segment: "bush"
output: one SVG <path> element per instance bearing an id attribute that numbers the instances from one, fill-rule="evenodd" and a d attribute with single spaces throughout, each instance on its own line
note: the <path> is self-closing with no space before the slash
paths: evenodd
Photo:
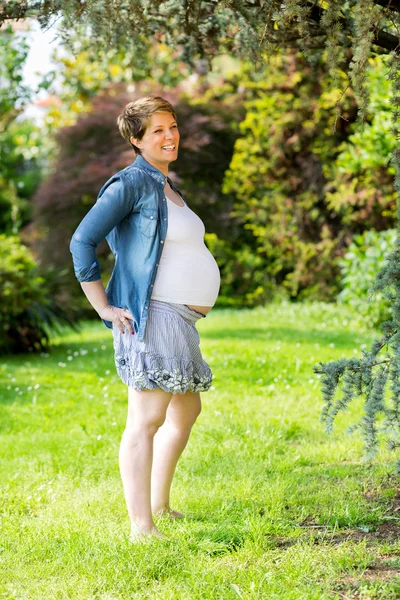
<path id="1" fill-rule="evenodd" d="M 370 295 L 377 275 L 383 266 L 385 259 L 394 247 L 396 238 L 396 229 L 390 229 L 385 231 L 377 232 L 372 230 L 355 236 L 345 255 L 339 263 L 342 289 L 338 296 L 338 301 L 348 305 L 355 309 L 359 314 L 370 319 L 373 326 L 391 318 L 392 314 L 392 308 L 390 303 L 380 292 Z"/>
<path id="2" fill-rule="evenodd" d="M 244 67 L 240 75 L 245 99 L 246 116 L 240 125 L 241 137 L 236 141 L 231 164 L 225 175 L 222 191 L 236 196 L 233 216 L 254 239 L 246 241 L 253 254 L 262 259 L 260 268 L 285 288 L 293 299 L 333 300 L 340 290 L 340 270 L 337 263 L 345 253 L 355 234 L 372 229 L 380 231 L 394 226 L 396 205 L 393 167 L 390 163 L 390 155 L 397 142 L 388 124 L 390 120 L 391 84 L 384 81 L 385 61 L 378 57 L 371 60 L 368 76 L 368 90 L 373 101 L 362 130 L 357 122 L 357 103 L 351 88 L 340 103 L 342 118 L 338 119 L 335 109 L 338 95 L 327 68 L 326 55 L 322 54 L 313 68 L 300 53 L 283 51 L 266 63 L 264 76 L 250 67 Z M 246 293 L 255 292 L 259 285 L 250 278 Z M 342 78 L 346 68 L 339 75 L 340 84 L 347 85 Z M 264 297 L 266 302 L 270 292 L 267 286 Z"/>
<path id="3" fill-rule="evenodd" d="M 53 304 L 52 297 L 55 290 L 60 284 L 63 273 L 48 272 L 41 274 L 28 248 L 22 244 L 17 236 L 8 237 L 4 234 L 0 234 L 0 354 L 11 352 L 41 351 L 49 347 L 49 334 L 51 329 L 65 323 L 74 326 L 69 317 Z"/>

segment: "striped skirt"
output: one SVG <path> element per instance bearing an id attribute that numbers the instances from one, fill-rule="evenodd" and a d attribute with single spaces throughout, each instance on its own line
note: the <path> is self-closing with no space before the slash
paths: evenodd
<path id="1" fill-rule="evenodd" d="M 122 334 L 116 325 L 112 324 L 115 363 L 117 372 L 124 384 L 137 390 L 150 390 L 160 388 L 167 392 L 183 394 L 188 390 L 194 392 L 206 391 L 210 388 L 213 376 L 209 365 L 203 360 L 199 345 L 200 341 L 199 334 L 195 325 L 196 321 L 205 316 L 183 304 L 151 300 L 143 341 L 139 342 L 136 335 Z"/>

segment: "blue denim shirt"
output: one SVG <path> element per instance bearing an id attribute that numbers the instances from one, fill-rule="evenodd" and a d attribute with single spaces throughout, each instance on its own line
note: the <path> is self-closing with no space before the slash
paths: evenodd
<path id="1" fill-rule="evenodd" d="M 75 274 L 79 282 L 89 282 L 101 279 L 99 262 L 96 256 L 96 248 L 105 237 L 115 258 L 115 262 L 111 277 L 105 290 L 109 304 L 121 308 L 128 309 L 134 318 L 133 328 L 139 341 L 143 340 L 153 287 L 168 228 L 168 210 L 164 189 L 167 179 L 172 189 L 183 196 L 170 179 L 139 155 L 132 164 L 114 175 L 104 184 L 99 193 L 96 203 L 82 220 L 73 235 L 70 244 Z M 112 328 L 112 322 L 102 319 L 107 328 Z"/>

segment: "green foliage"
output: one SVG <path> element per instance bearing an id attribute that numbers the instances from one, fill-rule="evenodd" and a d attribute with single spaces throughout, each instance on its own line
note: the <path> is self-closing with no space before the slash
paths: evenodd
<path id="1" fill-rule="evenodd" d="M 341 284 L 342 290 L 338 296 L 339 302 L 349 305 L 374 326 L 392 317 L 392 304 L 382 293 L 377 291 L 368 298 L 372 291 L 378 274 L 382 269 L 388 256 L 395 246 L 397 233 L 395 229 L 385 231 L 377 232 L 371 230 L 355 236 L 344 257 L 340 260 L 339 265 L 341 272 Z"/>
<path id="2" fill-rule="evenodd" d="M 345 119 L 337 122 L 333 109 L 339 91 L 326 73 L 327 57 L 323 55 L 317 69 L 310 69 L 300 55 L 280 54 L 266 66 L 263 75 L 255 74 L 252 67 L 243 66 L 240 75 L 247 115 L 240 125 L 240 136 L 236 143 L 233 157 L 224 181 L 223 190 L 237 197 L 232 216 L 248 233 L 241 232 L 240 239 L 258 259 L 266 281 L 283 286 L 292 297 L 333 299 L 340 288 L 339 262 L 353 236 L 370 228 L 387 229 L 394 226 L 396 200 L 393 185 L 394 170 L 390 164 L 390 155 L 395 145 L 395 139 L 390 129 L 390 114 L 391 84 L 384 76 L 388 60 L 378 56 L 368 62 L 367 82 L 370 105 L 364 127 L 360 128 L 356 123 L 357 106 L 350 94 L 343 106 Z M 268 282 L 263 295 L 260 282 L 249 276 L 248 294 L 258 290 L 258 302 L 267 301 L 271 292 Z M 344 82 L 344 70 L 335 74 Z"/>
<path id="3" fill-rule="evenodd" d="M 0 232 L 15 234 L 19 233 L 22 228 L 28 224 L 30 220 L 32 207 L 30 201 L 42 178 L 42 169 L 43 157 L 46 147 L 41 129 L 29 120 L 15 120 L 8 125 L 7 129 L 0 134 Z"/>
<path id="4" fill-rule="evenodd" d="M 387 257 L 373 287 L 373 291 L 380 293 L 391 303 L 392 318 L 382 324 L 382 337 L 372 343 L 370 352 L 364 350 L 360 359 L 341 359 L 315 365 L 314 371 L 321 375 L 322 389 L 325 405 L 321 416 L 329 431 L 337 414 L 348 407 L 353 400 L 360 397 L 364 399 L 364 414 L 359 421 L 352 429 L 360 428 L 363 435 L 367 456 L 371 458 L 376 454 L 380 439 L 380 433 L 384 433 L 387 438 L 389 449 L 399 448 L 400 412 L 400 247 L 400 151 L 396 146 L 392 154 L 391 165 L 395 170 L 394 186 L 397 193 L 398 213 L 397 235 L 394 248 Z M 400 56 L 393 52 L 390 56 L 390 78 L 393 83 L 393 97 L 391 101 L 396 108 L 393 114 L 393 134 L 399 139 L 400 99 Z M 400 460 L 398 464 L 400 470 Z"/>
<path id="5" fill-rule="evenodd" d="M 65 47 L 53 54 L 53 60 L 56 66 L 58 75 L 57 88 L 50 88 L 53 92 L 53 101 L 45 117 L 45 125 L 51 135 L 61 128 L 75 124 L 80 115 L 89 111 L 94 97 L 112 84 L 125 84 L 130 94 L 134 92 L 136 83 L 146 80 L 154 80 L 166 88 L 174 88 L 190 75 L 190 67 L 178 60 L 176 49 L 154 40 L 143 42 L 143 46 L 123 50 L 115 48 L 93 50 L 93 40 L 78 26 L 78 32 L 73 35 L 69 41 L 68 52 Z M 59 85 L 61 80 L 61 90 Z"/>
<path id="6" fill-rule="evenodd" d="M 311 69 L 300 55 L 279 53 L 266 67 L 263 76 L 254 74 L 251 66 L 247 66 L 241 76 L 245 94 L 246 117 L 240 125 L 241 136 L 236 143 L 233 158 L 224 180 L 223 193 L 234 193 L 237 199 L 233 214 L 251 235 L 253 252 L 261 259 L 262 268 L 267 274 L 267 279 L 283 285 L 292 297 L 311 294 L 320 298 L 331 298 L 335 293 L 337 282 L 337 261 L 343 250 L 348 233 L 335 213 L 326 206 L 325 199 L 327 183 L 323 175 L 323 163 L 335 160 L 338 145 L 348 137 L 348 128 L 343 121 L 335 136 L 331 134 L 334 98 L 330 90 L 330 79 L 322 74 L 325 63 L 322 58 L 318 69 Z M 357 108 L 350 101 L 346 106 L 347 120 L 351 122 Z M 260 293 L 259 301 L 267 301 L 270 291 L 266 287 L 265 294 Z"/>
<path id="7" fill-rule="evenodd" d="M 25 102 L 29 99 L 31 91 L 23 82 L 22 71 L 23 67 L 29 48 L 27 41 L 24 37 L 15 35 L 10 24 L 0 32 L 0 135 L 22 110 Z"/>
<path id="8" fill-rule="evenodd" d="M 235 307 L 252 307 L 262 304 L 275 298 L 284 296 L 283 290 L 278 288 L 275 281 L 264 268 L 262 257 L 254 253 L 253 249 L 248 244 L 240 242 L 240 237 L 235 245 L 230 238 L 221 240 L 216 233 L 205 233 L 205 242 L 219 265 L 221 276 L 221 287 L 218 299 L 218 306 Z"/>
<path id="9" fill-rule="evenodd" d="M 391 154 L 396 146 L 396 140 L 391 129 L 391 111 L 390 106 L 393 93 L 391 83 L 384 74 L 389 68 L 388 57 L 377 56 L 370 60 L 366 75 L 368 79 L 366 85 L 369 101 L 365 122 L 361 125 L 357 120 L 349 125 L 350 132 L 348 138 L 339 145 L 336 161 L 323 160 L 323 173 L 328 182 L 326 200 L 328 208 L 338 214 L 344 226 L 349 227 L 357 233 L 365 229 L 387 229 L 394 226 L 396 213 L 396 194 L 393 183 L 395 169 L 390 163 Z"/>
<path id="10" fill-rule="evenodd" d="M 33 91 L 23 84 L 22 72 L 29 48 L 26 36 L 18 35 L 9 26 L 1 31 L 0 38 L 0 233 L 4 232 L 17 234 L 22 226 L 26 224 L 29 219 L 29 209 L 28 200 L 35 190 L 40 180 L 41 167 L 40 162 L 42 142 L 42 135 L 32 121 L 18 119 Z"/>
<path id="11" fill-rule="evenodd" d="M 48 347 L 49 339 L 49 330 L 61 324 L 72 324 L 64 313 L 53 303 L 52 298 L 55 288 L 60 285 L 60 274 L 55 276 L 49 272 L 46 276 L 40 273 L 35 261 L 27 247 L 22 244 L 17 236 L 0 235 L 0 354 L 43 350 Z"/>

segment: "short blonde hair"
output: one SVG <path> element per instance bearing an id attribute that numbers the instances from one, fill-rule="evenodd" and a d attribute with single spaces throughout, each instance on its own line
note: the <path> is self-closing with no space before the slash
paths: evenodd
<path id="1" fill-rule="evenodd" d="M 162 97 L 153 95 L 149 95 L 138 99 L 136 101 L 128 103 L 121 114 L 117 117 L 117 124 L 122 137 L 124 137 L 134 149 L 137 154 L 141 154 L 140 149 L 135 146 L 130 140 L 131 137 L 141 140 L 145 133 L 150 121 L 152 115 L 158 112 L 166 112 L 172 114 L 176 120 L 176 114 L 172 105 Z"/>

